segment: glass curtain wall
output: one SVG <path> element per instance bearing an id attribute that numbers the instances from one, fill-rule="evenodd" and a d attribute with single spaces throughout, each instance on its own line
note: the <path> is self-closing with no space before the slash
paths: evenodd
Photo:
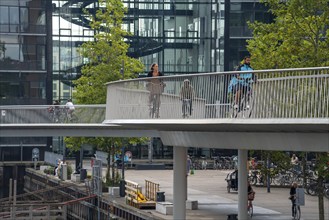
<path id="1" fill-rule="evenodd" d="M 72 86 L 72 80 L 76 79 L 81 73 L 81 67 L 83 60 L 77 50 L 78 48 L 83 42 L 93 40 L 93 32 L 88 28 L 88 24 L 84 20 L 84 15 L 82 11 L 83 8 L 94 8 L 96 3 L 92 1 L 74 1 L 52 0 L 53 8 L 53 66 L 52 64 L 53 72 L 53 100 L 59 100 L 62 105 L 66 103 L 67 99 L 72 98 L 73 87 Z"/>
<path id="2" fill-rule="evenodd" d="M 0 0 L 0 105 L 45 105 L 51 103 L 52 72 L 50 67 L 51 59 L 51 30 L 48 29 L 51 27 L 51 1 L 43 0 Z M 32 161 L 32 148 L 38 148 L 40 153 L 40 160 L 43 160 L 44 151 L 50 144 L 50 139 L 46 138 L 32 137 L 16 138 L 0 137 L 0 161 L 4 162 L 13 161 L 20 161 L 22 165 L 25 161 Z M 0 167 L 1 174 L 5 178 L 0 178 L 0 198 L 8 196 L 9 179 L 13 178 L 18 180 L 18 189 L 23 189 L 24 166 L 8 165 Z M 7 117 L 3 113 L 1 117 Z"/>
<path id="3" fill-rule="evenodd" d="M 47 88 L 49 85 L 47 79 L 52 74 L 47 71 L 47 32 L 46 28 L 47 16 L 46 11 L 47 1 L 41 0 L 1 0 L 0 3 L 0 105 L 27 104 L 47 104 Z"/>
<path id="4" fill-rule="evenodd" d="M 49 65 L 52 56 L 48 56 L 50 49 L 51 41 L 49 37 L 49 31 L 47 24 L 51 24 L 51 6 L 50 1 L 40 0 L 1 0 L 0 3 L 0 105 L 44 105 L 51 102 L 51 79 L 52 73 Z M 0 161 L 32 161 L 32 149 L 38 146 L 42 161 L 44 148 L 50 143 L 46 138 L 29 138 L 0 138 Z"/>
<path id="5" fill-rule="evenodd" d="M 134 35 L 133 45 L 130 49 L 131 53 L 134 57 L 139 57 L 146 66 L 146 71 L 148 71 L 151 64 L 155 62 L 159 64 L 159 68 L 165 75 L 197 73 L 204 72 L 220 71 L 221 67 L 221 60 L 220 44 L 222 41 L 218 40 L 222 34 L 221 9 L 224 5 L 219 1 L 213 1 L 205 0 L 197 1 L 183 0 L 179 1 L 169 0 L 160 1 L 152 0 L 137 0 L 135 1 L 124 1 L 129 9 L 127 23 L 127 29 Z"/>
<path id="6" fill-rule="evenodd" d="M 252 22 L 256 21 L 260 21 L 264 22 L 269 23 L 273 20 L 273 17 L 268 11 L 264 4 L 259 3 L 259 0 L 230 0 L 230 6 L 230 10 L 228 14 L 229 24 L 229 50 L 227 54 L 227 58 L 225 55 L 226 62 L 228 62 L 229 69 L 227 71 L 235 69 L 240 63 L 244 56 L 249 55 L 249 54 L 246 48 L 247 40 L 252 38 L 252 32 L 249 28 L 247 24 L 248 21 Z"/>

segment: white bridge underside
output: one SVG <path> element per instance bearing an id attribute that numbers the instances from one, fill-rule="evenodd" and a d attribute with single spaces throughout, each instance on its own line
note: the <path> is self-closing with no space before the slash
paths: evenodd
<path id="1" fill-rule="evenodd" d="M 191 119 L 187 120 L 181 119 L 163 120 L 159 119 L 145 120 L 112 120 L 104 121 L 103 124 L 4 124 L 0 125 L 0 137 L 37 136 L 62 136 L 111 137 L 160 137 L 165 145 L 185 147 L 196 147 L 230 149 L 276 150 L 307 151 L 329 152 L 329 119 L 324 119 Z"/>

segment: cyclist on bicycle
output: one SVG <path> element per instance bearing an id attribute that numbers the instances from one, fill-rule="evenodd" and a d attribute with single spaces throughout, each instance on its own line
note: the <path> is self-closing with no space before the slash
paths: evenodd
<path id="1" fill-rule="evenodd" d="M 244 56 L 243 62 L 241 65 L 237 67 L 236 71 L 251 71 L 245 73 L 237 74 L 231 79 L 228 90 L 234 94 L 235 94 L 234 107 L 236 109 L 240 110 L 240 105 L 241 97 L 244 95 L 248 94 L 251 90 L 251 84 L 256 81 L 256 76 L 252 73 L 253 69 L 250 64 L 250 56 L 246 56 L 245 58 Z"/>
<path id="2" fill-rule="evenodd" d="M 69 119 L 72 119 L 72 116 L 75 109 L 74 105 L 71 99 L 68 99 L 66 104 L 67 112 Z"/>
<path id="3" fill-rule="evenodd" d="M 48 107 L 48 111 L 51 115 L 52 113 L 52 118 L 53 122 L 57 122 L 59 121 L 60 113 L 60 102 L 57 100 L 55 100 L 52 106 Z"/>
<path id="4" fill-rule="evenodd" d="M 188 110 L 188 113 L 191 117 L 192 111 L 192 101 L 193 99 L 195 94 L 194 89 L 191 85 L 189 80 L 187 79 L 185 79 L 181 88 L 180 93 L 180 98 L 182 101 L 182 112 L 183 116 L 186 116 L 187 114 L 186 110 Z"/>
<path id="5" fill-rule="evenodd" d="M 299 185 L 295 182 L 294 182 L 291 187 L 290 190 L 290 195 L 289 199 L 291 200 L 292 204 L 292 216 L 294 219 L 294 215 L 296 207 L 296 190 L 298 186 Z"/>
<path id="6" fill-rule="evenodd" d="M 248 213 L 251 207 L 253 207 L 252 202 L 253 201 L 255 197 L 255 193 L 250 183 L 250 181 L 248 181 L 248 207 L 247 205 L 248 209 Z"/>
<path id="7" fill-rule="evenodd" d="M 160 100 L 160 96 L 163 92 L 165 85 L 160 79 L 156 78 L 157 79 L 151 79 L 146 85 L 147 90 L 150 91 L 149 99 L 149 103 L 150 111 L 154 111 L 152 112 L 154 113 L 156 118 L 160 117 L 159 116 L 159 110 L 161 102 Z M 158 70 L 158 64 L 154 63 L 151 66 L 150 70 L 148 73 L 147 77 L 159 77 L 164 75 Z M 155 109 L 152 108 L 155 107 Z"/>

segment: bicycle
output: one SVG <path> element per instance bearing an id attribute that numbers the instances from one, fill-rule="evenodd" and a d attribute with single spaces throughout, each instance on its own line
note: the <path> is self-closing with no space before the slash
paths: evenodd
<path id="1" fill-rule="evenodd" d="M 248 214 L 250 217 L 251 219 L 253 215 L 253 205 L 252 201 L 254 200 L 254 193 L 252 193 L 248 195 L 248 204 L 247 208 Z"/>
<path id="2" fill-rule="evenodd" d="M 151 118 L 158 118 L 160 117 L 159 112 L 160 114 L 160 95 L 158 94 L 150 94 L 150 101 L 149 110 L 149 114 Z"/>
<path id="3" fill-rule="evenodd" d="M 187 117 L 191 116 L 192 112 L 192 100 L 190 99 L 182 99 L 182 108 L 183 118 L 189 118 Z"/>
<path id="4" fill-rule="evenodd" d="M 64 107 L 62 108 L 60 108 L 59 111 L 58 119 L 58 123 L 74 123 L 78 122 L 78 118 L 75 114 L 74 111 L 70 111 L 68 108 Z"/>
<path id="5" fill-rule="evenodd" d="M 165 85 L 166 87 L 165 83 L 159 81 L 159 82 L 156 83 L 150 82 L 147 83 L 146 88 L 150 93 L 149 96 L 149 114 L 151 118 L 158 118 L 160 117 L 159 112 L 160 114 L 160 103 L 161 105 L 160 97 L 164 90 Z"/>
<path id="6" fill-rule="evenodd" d="M 59 121 L 60 110 L 59 107 L 55 106 L 51 106 L 46 110 L 48 111 L 48 115 L 49 119 L 52 123 L 58 123 Z"/>
<path id="7" fill-rule="evenodd" d="M 253 110 L 254 104 L 254 99 L 252 93 L 252 82 L 249 82 L 248 88 L 244 89 L 247 91 L 243 92 L 242 97 L 241 96 L 238 104 L 237 104 L 234 102 L 230 106 L 230 114 L 231 118 L 250 118 Z M 237 94 L 234 94 L 234 99 L 235 101 L 235 95 Z"/>

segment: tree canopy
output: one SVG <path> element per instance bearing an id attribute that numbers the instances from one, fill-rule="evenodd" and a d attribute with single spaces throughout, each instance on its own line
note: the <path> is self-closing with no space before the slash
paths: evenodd
<path id="1" fill-rule="evenodd" d="M 273 23 L 264 23 L 257 21 L 253 23 L 249 22 L 249 26 L 253 32 L 253 39 L 248 40 L 247 48 L 251 55 L 254 69 L 261 69 L 286 68 L 316 67 L 329 65 L 329 5 L 328 0 L 260 0 L 269 7 L 269 11 L 275 16 Z"/>
<path id="2" fill-rule="evenodd" d="M 136 73 L 143 71 L 144 67 L 140 61 L 127 55 L 129 45 L 124 37 L 129 36 L 129 33 L 123 29 L 123 19 L 127 10 L 124 6 L 122 0 L 99 0 L 100 8 L 97 10 L 95 15 L 88 14 L 88 18 L 90 21 L 90 26 L 94 33 L 94 41 L 84 42 L 80 48 L 80 53 L 86 62 L 81 71 L 82 75 L 79 79 L 74 82 L 76 87 L 76 92 L 74 96 L 76 103 L 83 104 L 104 104 L 106 101 L 106 88 L 105 83 L 118 80 L 123 78 L 134 78 Z M 124 63 L 123 74 L 122 76 L 122 69 Z"/>
<path id="3" fill-rule="evenodd" d="M 260 0 L 269 7 L 269 11 L 274 15 L 274 22 L 270 23 L 264 23 L 257 21 L 253 23 L 249 22 L 249 26 L 253 31 L 253 39 L 247 41 L 247 48 L 251 55 L 253 66 L 256 69 L 298 68 L 307 67 L 329 66 L 329 0 Z M 319 220 L 324 219 L 323 184 L 323 180 L 329 178 L 328 165 L 329 157 L 327 153 L 316 153 L 317 165 L 316 169 L 318 176 L 319 210 Z M 309 94 L 316 89 L 306 85 Z M 320 96 L 318 100 L 322 101 Z"/>
<path id="4" fill-rule="evenodd" d="M 81 71 L 82 74 L 80 78 L 74 81 L 75 87 L 74 99 L 77 104 L 106 104 L 106 83 L 122 79 L 134 78 L 136 73 L 143 71 L 144 67 L 140 61 L 127 55 L 129 45 L 125 37 L 130 34 L 123 29 L 123 19 L 127 10 L 124 6 L 122 0 L 99 0 L 99 9 L 97 9 L 96 14 L 88 14 L 87 9 L 85 12 L 90 22 L 90 26 L 94 33 L 94 37 L 93 41 L 83 43 L 79 49 L 80 52 L 85 61 Z M 126 139 L 122 138 L 102 137 L 95 138 L 77 137 L 66 137 L 65 142 L 68 148 L 77 151 L 86 143 L 92 144 L 96 148 L 107 152 L 113 156 L 120 150 L 121 146 L 128 143 L 133 144 L 145 142 L 146 138 L 132 138 Z M 114 172 L 111 177 L 114 178 Z"/>

